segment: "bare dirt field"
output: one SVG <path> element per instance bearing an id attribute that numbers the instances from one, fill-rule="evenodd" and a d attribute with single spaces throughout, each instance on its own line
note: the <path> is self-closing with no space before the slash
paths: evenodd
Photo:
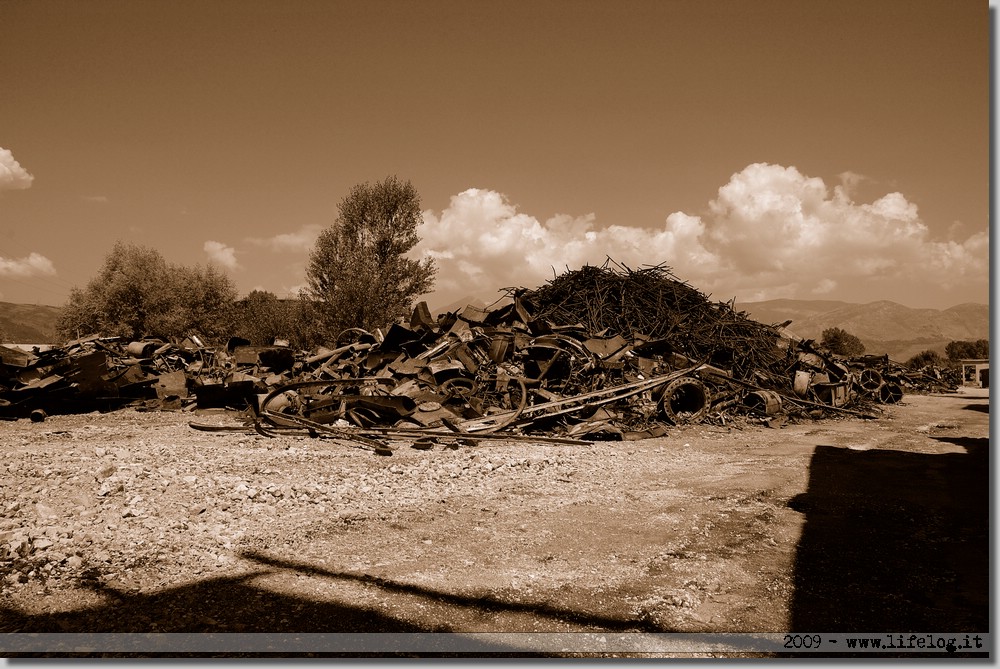
<path id="1" fill-rule="evenodd" d="M 323 439 L 196 431 L 189 421 L 235 424 L 233 412 L 115 412 L 0 423 L 0 632 L 887 632 L 987 632 L 989 624 L 989 392 L 964 389 L 949 395 L 908 395 L 878 420 L 847 418 L 792 422 L 777 430 L 762 425 L 677 427 L 662 438 L 581 446 L 484 441 L 475 446 L 418 450 L 398 441 L 390 458 Z"/>

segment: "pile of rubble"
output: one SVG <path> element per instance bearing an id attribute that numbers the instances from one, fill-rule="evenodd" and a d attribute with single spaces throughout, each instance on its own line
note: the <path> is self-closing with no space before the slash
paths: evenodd
<path id="1" fill-rule="evenodd" d="M 490 310 L 473 307 L 432 317 L 425 303 L 418 303 L 408 323 L 395 323 L 384 331 L 346 330 L 328 347 L 296 352 L 283 341 L 262 347 L 234 337 L 225 347 L 211 348 L 194 335 L 178 342 L 130 341 L 92 336 L 49 351 L 28 353 L 0 347 L 0 417 L 43 419 L 48 414 L 136 407 L 142 409 L 203 409 L 223 407 L 246 411 L 247 425 L 265 435 L 303 431 L 388 455 L 387 440 L 406 439 L 416 448 L 493 439 L 523 439 L 577 443 L 598 439 L 635 439 L 663 435 L 671 424 L 757 420 L 775 426 L 794 416 L 816 418 L 841 413 L 876 418 L 879 404 L 898 403 L 905 390 L 952 387 L 946 379 L 908 371 L 884 356 L 844 359 L 788 334 L 782 326 L 757 323 L 728 303 L 714 302 L 661 267 L 633 270 L 609 263 L 563 274 L 538 290 L 510 289 L 504 306 Z M 227 428 L 191 423 L 195 429 L 219 430 Z"/>
<path id="2" fill-rule="evenodd" d="M 95 335 L 46 350 L 37 347 L 31 352 L 0 346 L 0 418 L 30 418 L 41 421 L 49 414 L 114 410 L 126 406 L 155 406 L 165 409 L 182 409 L 191 388 L 199 382 L 203 371 L 207 374 L 218 374 L 212 351 L 195 335 L 177 344 L 158 341 L 123 342 L 120 338 L 106 338 Z"/>

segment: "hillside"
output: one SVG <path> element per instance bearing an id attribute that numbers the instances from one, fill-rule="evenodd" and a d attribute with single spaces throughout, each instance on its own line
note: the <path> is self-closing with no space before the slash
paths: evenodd
<path id="1" fill-rule="evenodd" d="M 55 325 L 61 308 L 45 305 L 19 304 L 4 302 L 0 302 L 0 332 L 4 333 L 6 340 L 12 343 L 29 343 L 40 344 L 56 342 Z"/>
<path id="2" fill-rule="evenodd" d="M 982 320 L 985 316 L 987 320 L 985 330 L 980 338 L 988 338 L 988 326 L 989 310 L 988 306 L 976 303 L 965 303 L 948 308 L 944 312 L 957 322 L 965 325 L 973 332 L 980 332 L 983 328 Z"/>
<path id="3" fill-rule="evenodd" d="M 839 327 L 860 338 L 865 345 L 867 354 L 888 354 L 894 359 L 903 361 L 924 350 L 936 350 L 943 355 L 945 346 L 951 341 L 989 339 L 989 306 L 984 304 L 966 303 L 943 310 L 911 308 L 891 301 L 879 301 L 863 304 L 829 301 L 804 301 L 783 299 L 737 304 L 736 308 L 745 311 L 754 319 L 766 323 L 777 323 L 792 319 L 789 330 L 802 337 L 818 340 L 826 328 Z"/>
<path id="4" fill-rule="evenodd" d="M 791 319 L 797 324 L 813 317 L 853 305 L 847 302 L 828 300 L 808 300 L 776 299 L 766 301 L 741 303 L 737 302 L 735 306 L 739 310 L 749 312 L 753 319 L 766 324 L 775 324 Z"/>

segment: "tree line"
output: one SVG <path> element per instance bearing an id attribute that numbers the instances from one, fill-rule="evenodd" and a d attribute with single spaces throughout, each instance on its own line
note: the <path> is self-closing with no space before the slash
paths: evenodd
<path id="1" fill-rule="evenodd" d="M 256 290 L 241 299 L 230 277 L 213 266 L 169 264 L 157 250 L 117 241 L 106 257 L 97 275 L 82 288 L 74 287 L 56 322 L 57 335 L 67 341 L 95 334 L 129 339 L 156 338 L 168 340 L 196 334 L 215 343 L 231 336 L 241 337 L 256 345 L 268 345 L 281 338 L 296 348 L 307 349 L 333 340 L 347 328 L 380 329 L 409 314 L 415 297 L 431 290 L 436 269 L 432 259 L 414 260 L 405 256 L 420 241 L 415 231 L 421 220 L 420 197 L 411 183 L 391 176 L 377 183 L 355 185 L 339 204 L 336 221 L 319 235 L 307 264 L 307 286 L 295 299 L 280 299 L 272 292 Z"/>
<path id="2" fill-rule="evenodd" d="M 959 340 L 949 342 L 945 348 L 945 357 L 941 356 L 939 352 L 932 350 L 925 350 L 912 357 L 907 363 L 909 367 L 917 369 L 927 366 L 943 366 L 957 363 L 962 360 L 973 359 L 989 359 L 989 342 L 986 338 L 976 340 Z"/>
<path id="3" fill-rule="evenodd" d="M 436 268 L 432 259 L 415 260 L 406 256 L 419 242 L 416 230 L 422 219 L 420 197 L 413 185 L 392 175 L 379 182 L 355 185 L 339 203 L 335 222 L 321 232 L 309 257 L 306 271 L 307 287 L 294 299 L 280 299 L 272 292 L 257 290 L 240 299 L 231 278 L 213 266 L 188 266 L 168 263 L 157 250 L 118 241 L 105 258 L 99 273 L 83 288 L 73 288 L 56 324 L 58 336 L 67 341 L 94 334 L 137 340 L 148 337 L 169 340 L 196 334 L 215 343 L 231 336 L 241 337 L 256 345 L 269 345 L 279 338 L 302 350 L 333 341 L 351 327 L 374 331 L 409 315 L 416 297 L 433 289 Z M 933 350 L 921 352 L 906 363 L 914 368 L 971 358 L 988 358 L 988 340 L 950 342 L 946 348 L 947 361 Z M 820 344 L 835 354 L 851 357 L 862 355 L 866 349 L 859 338 L 835 326 L 823 331 Z"/>
<path id="4" fill-rule="evenodd" d="M 912 369 L 918 369 L 928 366 L 943 366 L 954 365 L 964 359 L 989 359 L 989 341 L 985 339 L 973 340 L 975 341 L 959 340 L 949 342 L 945 348 L 945 357 L 936 351 L 928 349 L 917 354 L 909 359 L 905 364 Z M 826 329 L 822 332 L 820 344 L 835 354 L 851 357 L 856 357 L 864 354 L 865 348 L 860 339 L 840 328 L 834 327 Z"/>

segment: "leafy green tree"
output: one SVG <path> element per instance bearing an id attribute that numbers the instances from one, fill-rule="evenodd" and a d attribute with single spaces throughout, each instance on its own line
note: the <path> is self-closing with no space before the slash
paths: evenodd
<path id="1" fill-rule="evenodd" d="M 949 360 L 956 361 L 964 359 L 985 359 L 989 357 L 989 341 L 985 339 L 980 339 L 973 341 L 953 341 L 946 345 L 945 351 Z"/>
<path id="2" fill-rule="evenodd" d="M 182 336 L 193 330 L 210 339 L 216 339 L 226 334 L 236 291 L 230 279 L 214 267 L 190 267 L 168 264 L 158 251 L 145 247 L 117 242 L 107 256 L 99 273 L 82 289 L 74 287 L 57 320 L 57 333 L 66 340 L 93 334 L 137 339 L 147 336 L 166 338 Z"/>
<path id="3" fill-rule="evenodd" d="M 366 183 L 354 186 L 338 206 L 338 217 L 334 224 L 321 233 L 310 256 L 307 271 L 307 296 L 320 317 L 327 336 L 335 336 L 347 328 L 358 327 L 368 330 L 388 325 L 411 311 L 414 298 L 430 290 L 436 270 L 432 259 L 415 260 L 406 256 L 419 241 L 416 230 L 422 219 L 419 195 L 410 182 L 400 182 L 394 175 L 372 185 Z"/>
<path id="4" fill-rule="evenodd" d="M 864 345 L 859 338 L 838 327 L 834 327 L 823 330 L 820 344 L 835 354 L 851 357 L 863 355 L 865 349 Z"/>
<path id="5" fill-rule="evenodd" d="M 927 366 L 942 366 L 945 362 L 941 355 L 936 351 L 932 350 L 925 350 L 913 356 L 907 361 L 906 366 L 912 369 L 917 370 Z"/>

